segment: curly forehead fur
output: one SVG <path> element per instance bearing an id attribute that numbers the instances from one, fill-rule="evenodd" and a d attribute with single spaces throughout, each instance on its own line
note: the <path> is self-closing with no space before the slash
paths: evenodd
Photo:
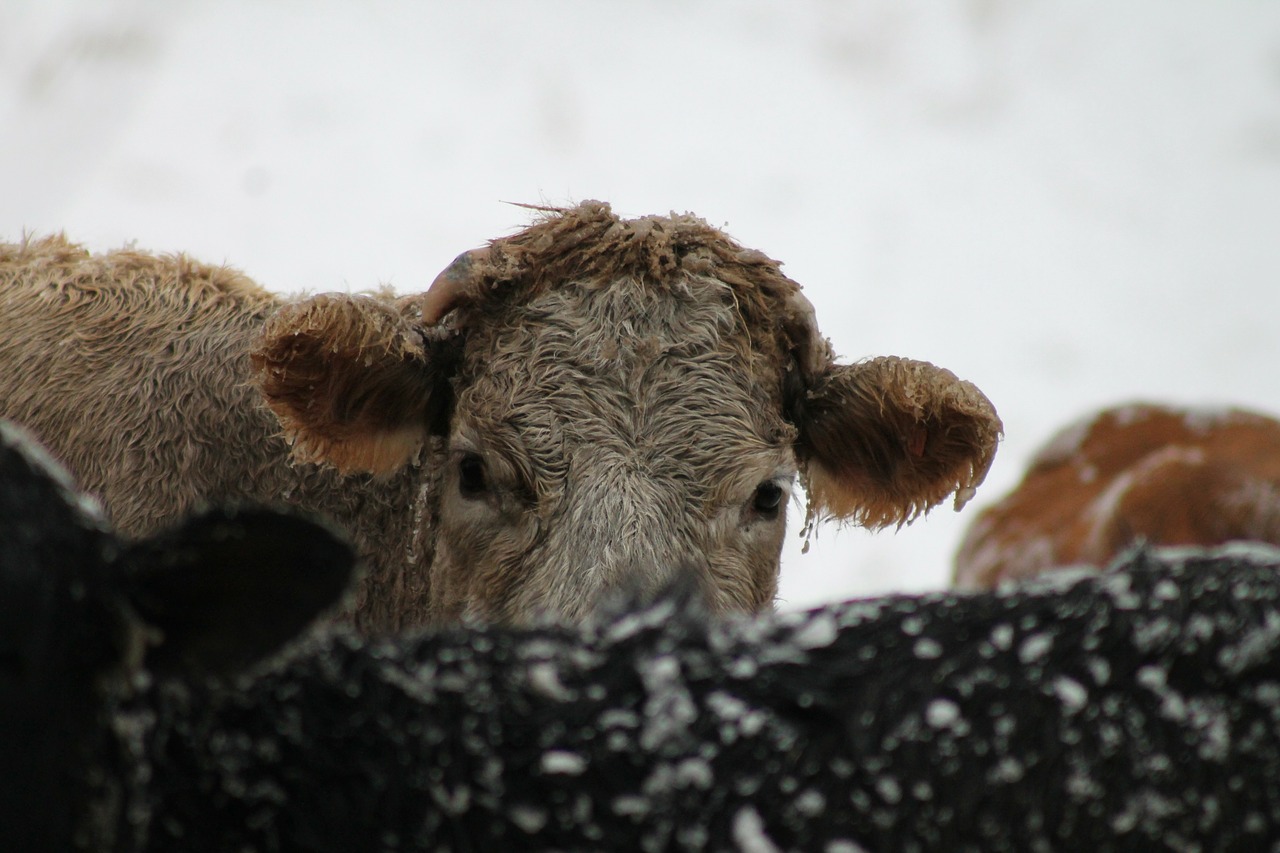
<path id="1" fill-rule="evenodd" d="M 760 609 L 773 600 L 785 523 L 782 503 L 798 474 L 816 507 L 841 519 L 876 527 L 910 521 L 954 491 L 962 503 L 988 469 L 1001 426 L 985 396 L 947 371 L 926 363 L 890 358 L 839 367 L 798 284 L 781 274 L 779 263 L 688 214 L 621 219 L 604 203 L 589 201 L 571 208 L 541 208 L 532 226 L 457 257 L 424 292 L 377 308 L 352 297 L 317 297 L 296 311 L 280 313 L 257 351 L 265 394 L 295 445 L 350 469 L 388 473 L 420 447 L 428 450 L 432 484 L 424 516 L 436 536 L 429 583 L 437 618 L 478 615 L 505 619 L 543 612 L 579 619 L 606 591 L 640 580 L 657 588 L 666 572 L 682 566 L 698 573 L 716 611 Z M 380 329 L 373 339 L 358 331 L 367 324 Z"/>
<path id="2" fill-rule="evenodd" d="M 727 288 L 756 350 L 766 357 L 797 356 L 804 370 L 819 370 L 832 359 L 826 340 L 816 339 L 810 308 L 799 294 L 799 285 L 781 273 L 779 263 L 758 251 L 746 249 L 698 217 L 686 213 L 623 220 L 604 202 L 586 201 L 573 208 L 532 208 L 542 213 L 540 220 L 517 234 L 492 241 L 486 249 L 465 259 L 470 286 L 457 296 L 461 319 L 491 316 L 501 305 L 529 301 L 545 291 L 570 283 L 632 279 L 661 290 L 684 289 L 693 279 L 712 280 Z"/>
<path id="3" fill-rule="evenodd" d="M 444 322 L 465 330 L 465 352 L 459 365 L 453 442 L 484 453 L 492 480 L 528 497 L 542 521 L 514 537 L 445 508 L 445 525 L 460 553 L 501 551 L 508 554 L 458 578 L 439 578 L 441 589 L 453 582 L 480 584 L 511 613 L 540 607 L 547 600 L 578 601 L 571 586 L 582 553 L 625 555 L 600 561 L 593 571 L 612 586 L 636 565 L 665 567 L 705 561 L 706 587 L 717 610 L 765 607 L 776 592 L 776 565 L 783 525 L 762 523 L 751 537 L 742 533 L 753 494 L 762 482 L 794 472 L 796 429 L 784 419 L 788 380 L 816 335 L 794 283 L 780 274 L 777 262 L 742 248 L 691 215 L 621 221 L 603 204 L 587 203 L 570 210 L 548 211 L 533 227 L 458 260 L 445 283 L 456 310 Z"/>

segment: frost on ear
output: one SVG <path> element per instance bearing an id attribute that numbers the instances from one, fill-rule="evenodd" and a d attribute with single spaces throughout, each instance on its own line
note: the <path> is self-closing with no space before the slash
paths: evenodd
<path id="1" fill-rule="evenodd" d="M 800 409 L 798 449 L 805 464 L 811 511 L 873 528 L 908 523 L 954 493 L 957 511 L 971 498 L 991 467 L 1003 427 L 991 403 L 975 385 L 927 362 L 885 356 L 849 366 L 833 366 L 812 384 Z"/>
<path id="2" fill-rule="evenodd" d="M 447 414 L 450 390 L 442 345 L 428 346 L 422 333 L 389 302 L 366 296 L 324 294 L 281 309 L 267 323 L 251 357 L 262 393 L 293 446 L 294 457 L 304 461 L 329 463 L 344 472 L 364 471 L 388 475 L 413 459 L 429 433 Z"/>

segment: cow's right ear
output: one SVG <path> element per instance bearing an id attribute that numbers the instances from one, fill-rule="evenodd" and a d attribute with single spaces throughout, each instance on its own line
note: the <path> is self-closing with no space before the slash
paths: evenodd
<path id="1" fill-rule="evenodd" d="M 392 302 L 362 295 L 324 294 L 284 307 L 269 319 L 251 356 L 259 386 L 292 445 L 294 456 L 304 461 L 329 463 L 342 471 L 390 474 L 412 460 L 429 434 L 443 432 L 451 403 L 449 344 L 433 342 Z"/>

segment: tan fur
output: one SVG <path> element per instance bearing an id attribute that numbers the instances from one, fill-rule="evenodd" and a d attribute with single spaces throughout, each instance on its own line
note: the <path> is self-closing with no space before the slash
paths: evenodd
<path id="1" fill-rule="evenodd" d="M 291 463 L 277 423 L 250 382 L 249 344 L 283 301 L 231 268 L 205 265 L 180 255 L 156 256 L 128 249 L 95 256 L 59 236 L 0 245 L 0 414 L 30 428 L 72 471 L 81 485 L 101 500 L 113 524 L 127 536 L 148 536 L 199 505 L 211 502 L 245 502 L 286 504 L 332 518 L 349 531 L 370 567 L 354 601 L 362 627 L 382 629 L 421 622 L 427 609 L 426 568 L 414 568 L 417 560 L 430 560 L 429 549 L 415 542 L 415 507 L 422 484 L 420 470 L 412 466 L 381 482 L 366 475 L 343 477 L 327 467 Z"/>
<path id="2" fill-rule="evenodd" d="M 1136 404 L 1108 409 L 1062 431 L 1041 451 L 1018 486 L 998 503 L 983 510 L 973 521 L 955 557 L 955 583 L 964 588 L 988 588 L 1002 581 L 1028 578 L 1054 567 L 1081 564 L 1103 568 L 1137 540 L 1156 545 L 1216 545 L 1235 540 L 1255 540 L 1280 545 L 1280 420 L 1241 410 L 1200 411 L 1150 404 Z"/>
<path id="3" fill-rule="evenodd" d="M 581 619 L 612 589 L 656 589 L 678 569 L 694 572 L 716 611 L 770 607 L 776 592 L 786 504 L 795 477 L 808 477 L 821 512 L 872 526 L 907 522 L 952 493 L 962 502 L 989 467 L 1001 426 L 992 406 L 972 386 L 931 365 L 895 358 L 838 368 L 800 289 L 775 262 L 688 214 L 621 220 L 604 203 L 588 202 L 567 210 L 542 210 L 531 227 L 460 257 L 425 294 L 408 297 L 327 295 L 286 302 L 231 270 L 129 251 L 93 257 L 59 238 L 6 247 L 0 257 L 0 412 L 30 426 L 102 501 L 125 533 L 142 536 L 202 501 L 281 501 L 323 514 L 349 529 L 372 565 L 355 602 L 359 625 L 375 630 L 470 616 L 521 622 L 542 613 Z"/>
<path id="4" fill-rule="evenodd" d="M 567 282 L 607 282 L 633 278 L 659 288 L 682 287 L 692 277 L 714 280 L 727 287 L 742 322 L 741 334 L 753 335 L 752 343 L 764 356 L 782 361 L 787 356 L 798 357 L 801 370 L 823 370 L 831 361 L 831 350 L 814 325 L 811 306 L 800 295 L 800 287 L 781 273 L 779 263 L 759 252 L 743 248 L 699 218 L 685 213 L 623 221 L 606 204 L 589 200 L 574 208 L 539 208 L 541 221 L 511 237 L 492 241 L 487 249 L 462 256 L 465 272 L 452 272 L 448 306 L 462 311 L 464 317 L 489 314 L 499 305 L 530 301 L 539 294 Z M 428 312 L 435 315 L 445 305 Z"/>
<path id="5" fill-rule="evenodd" d="M 801 442 L 813 459 L 809 469 L 808 488 L 815 503 L 831 514 L 873 528 L 907 523 L 954 492 L 956 510 L 961 508 L 987 476 L 1002 429 L 983 394 L 970 383 L 959 380 L 951 372 L 927 363 L 888 357 L 834 369 L 808 394 Z"/>
<path id="6" fill-rule="evenodd" d="M 430 509 L 440 534 L 431 583 L 440 618 L 468 615 L 511 620 L 541 609 L 573 618 L 587 613 L 603 590 L 620 585 L 656 586 L 675 567 L 696 571 L 715 609 L 760 609 L 775 597 L 782 523 L 753 516 L 752 497 L 762 482 L 785 483 L 800 468 L 827 514 L 872 526 L 907 522 L 955 491 L 959 504 L 986 475 L 1001 429 L 990 403 L 972 386 L 926 363 L 890 358 L 851 368 L 834 367 L 830 345 L 816 328 L 812 307 L 777 263 L 688 214 L 621 220 L 604 203 L 586 202 L 572 209 L 540 209 L 537 223 L 457 258 L 421 296 L 403 298 L 397 307 L 435 347 L 428 363 L 446 362 L 452 340 L 456 365 L 436 381 L 450 380 L 452 415 L 439 431 L 447 440 L 439 505 Z M 300 446 L 312 446 L 345 423 L 330 417 L 331 405 L 302 397 L 271 402 Z M 459 498 L 459 466 L 467 456 L 481 460 L 494 488 L 481 499 Z M 262 351 L 273 351 L 292 328 L 283 322 L 263 339 Z M 293 382 L 284 361 L 268 382 L 310 387 L 312 380 Z M 313 374 L 307 357 L 300 376 Z"/>
<path id="7" fill-rule="evenodd" d="M 308 461 L 325 460 L 343 472 L 360 471 L 384 474 L 397 470 L 415 456 L 425 440 L 433 385 L 428 379 L 427 352 L 421 337 L 390 303 L 369 297 L 327 294 L 281 308 L 263 327 L 262 340 L 271 342 L 250 354 L 267 400 L 293 442 L 295 457 Z"/>

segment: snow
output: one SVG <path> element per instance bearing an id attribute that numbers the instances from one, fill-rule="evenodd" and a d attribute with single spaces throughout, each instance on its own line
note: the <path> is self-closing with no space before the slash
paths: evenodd
<path id="1" fill-rule="evenodd" d="M 636 665 L 648 695 L 644 703 L 644 726 L 639 737 L 640 746 L 647 751 L 671 750 L 688 737 L 688 727 L 697 717 L 696 704 L 683 682 L 680 661 L 672 655 L 665 654 L 639 661 Z"/>
<path id="2" fill-rule="evenodd" d="M 543 809 L 525 805 L 516 805 L 511 808 L 509 815 L 513 823 L 521 829 L 531 835 L 538 833 L 546 824 L 548 816 Z"/>
<path id="3" fill-rule="evenodd" d="M 1243 636 L 1234 645 L 1219 650 L 1218 663 L 1230 673 L 1237 675 L 1249 669 L 1272 661 L 1280 644 L 1280 613 L 1268 613 L 1264 625 L 1251 631 Z"/>
<path id="4" fill-rule="evenodd" d="M 836 840 L 828 843 L 825 848 L 825 853 L 866 853 L 865 848 L 853 842 L 845 840 Z"/>
<path id="5" fill-rule="evenodd" d="M 960 721 L 962 713 L 959 705 L 948 699 L 939 698 L 932 701 L 927 707 L 925 713 L 925 719 L 929 726 L 936 729 L 950 728 Z"/>
<path id="6" fill-rule="evenodd" d="M 1051 651 L 1055 639 L 1051 633 L 1032 634 L 1020 644 L 1018 651 L 1018 658 L 1024 664 L 1031 664 L 1041 659 Z"/>
<path id="7" fill-rule="evenodd" d="M 932 638 L 922 638 L 914 644 L 913 649 L 915 656 L 920 659 L 924 660 L 940 658 L 943 654 L 944 650 L 941 644 Z"/>
<path id="8" fill-rule="evenodd" d="M 1037 447 L 1066 424 L 1102 405 L 1136 399 L 1280 410 L 1280 239 L 1280 5 L 1240 1 L 1172 3 L 974 0 L 832 2 L 749 0 L 503 3 L 312 3 L 8 0 L 0 21 L 0 237 L 62 230 L 98 251 L 126 244 L 232 263 L 275 290 L 422 289 L 458 252 L 522 226 L 527 215 L 503 201 L 561 203 L 601 197 L 626 216 L 690 210 L 777 259 L 807 288 L 825 332 L 847 359 L 889 353 L 931 360 L 980 385 L 1001 411 L 1007 436 L 987 483 L 961 515 L 944 506 L 899 533 L 821 530 L 807 556 L 793 532 L 786 546 L 781 594 L 787 606 L 894 589 L 925 590 L 946 584 L 951 554 L 969 517 L 1015 483 Z M 799 531 L 802 500 L 793 502 L 792 531 Z"/>
<path id="9" fill-rule="evenodd" d="M 1059 676 L 1053 680 L 1051 686 L 1052 690 L 1068 713 L 1073 713 L 1083 710 L 1088 704 L 1088 691 L 1081 683 L 1067 676 Z"/>
<path id="10" fill-rule="evenodd" d="M 804 624 L 792 637 L 792 642 L 801 649 L 814 649 L 829 646 L 837 639 L 838 631 L 834 614 L 827 612 L 821 612 L 808 619 Z"/>
<path id="11" fill-rule="evenodd" d="M 889 776 L 878 776 L 875 780 L 875 787 L 877 792 L 885 802 L 891 805 L 897 805 L 900 801 L 902 797 L 902 792 L 901 787 L 895 779 Z"/>
<path id="12" fill-rule="evenodd" d="M 781 849 L 765 833 L 763 822 L 758 812 L 750 806 L 744 806 L 734 816 L 732 826 L 733 839 L 738 849 L 744 853 L 781 853 Z"/>
<path id="13" fill-rule="evenodd" d="M 543 754 L 541 760 L 541 768 L 543 773 L 550 774 L 575 776 L 584 773 L 587 767 L 586 759 L 580 754 L 561 750 L 551 750 Z"/>
<path id="14" fill-rule="evenodd" d="M 551 662 L 538 662 L 530 665 L 528 669 L 528 675 L 531 687 L 537 692 L 544 696 L 560 701 L 570 701 L 573 697 L 572 692 L 565 688 L 559 677 L 559 673 L 555 664 Z"/>

